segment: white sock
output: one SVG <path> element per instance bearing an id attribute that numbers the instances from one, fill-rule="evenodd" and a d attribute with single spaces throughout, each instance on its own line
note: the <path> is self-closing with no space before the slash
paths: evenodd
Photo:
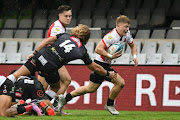
<path id="1" fill-rule="evenodd" d="M 14 83 L 16 82 L 16 79 L 13 74 L 10 75 L 6 77 Z"/>
<path id="2" fill-rule="evenodd" d="M 48 91 L 47 89 L 45 93 L 51 97 L 52 98 L 54 98 L 56 95 L 56 93 L 50 89 Z"/>
<path id="3" fill-rule="evenodd" d="M 0 74 L 0 86 L 5 82 L 6 78 L 5 76 L 1 76 Z"/>

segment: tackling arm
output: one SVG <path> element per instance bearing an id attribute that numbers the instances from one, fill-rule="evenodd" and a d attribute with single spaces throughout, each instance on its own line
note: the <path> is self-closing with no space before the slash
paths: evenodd
<path id="1" fill-rule="evenodd" d="M 51 37 L 50 37 L 42 41 L 37 47 L 35 51 L 35 52 L 38 51 L 39 51 L 43 48 L 50 44 L 54 43 L 55 41 L 56 39 L 57 41 L 57 36 L 53 36 Z"/>
<path id="2" fill-rule="evenodd" d="M 102 66 L 99 65 L 94 62 L 93 62 L 89 65 L 86 66 L 91 70 L 94 71 L 98 74 L 102 76 L 106 76 L 112 79 L 116 79 L 116 77 L 117 77 L 115 72 L 113 71 L 109 72 L 105 70 Z"/>

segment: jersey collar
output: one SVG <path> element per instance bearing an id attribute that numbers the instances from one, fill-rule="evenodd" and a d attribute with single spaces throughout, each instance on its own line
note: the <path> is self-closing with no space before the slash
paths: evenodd
<path id="1" fill-rule="evenodd" d="M 116 28 L 115 29 L 116 31 L 119 36 L 121 37 Z"/>
<path id="2" fill-rule="evenodd" d="M 66 29 L 66 28 L 62 23 L 60 20 L 59 21 L 64 28 Z"/>

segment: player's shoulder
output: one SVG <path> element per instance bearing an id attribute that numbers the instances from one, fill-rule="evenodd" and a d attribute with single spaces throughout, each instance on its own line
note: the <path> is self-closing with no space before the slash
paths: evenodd
<path id="1" fill-rule="evenodd" d="M 104 39 L 112 40 L 117 39 L 119 38 L 117 38 L 118 36 L 115 29 L 114 29 L 108 33 L 104 36 Z"/>
<path id="2" fill-rule="evenodd" d="M 127 39 L 128 38 L 132 38 L 132 36 L 129 30 L 126 34 Z"/>

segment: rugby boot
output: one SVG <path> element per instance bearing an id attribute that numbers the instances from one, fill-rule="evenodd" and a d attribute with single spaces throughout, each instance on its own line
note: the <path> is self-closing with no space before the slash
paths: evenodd
<path id="1" fill-rule="evenodd" d="M 45 112 L 46 113 L 50 116 L 55 116 L 55 112 L 48 104 L 44 102 L 40 102 L 40 106 L 42 107 Z"/>
<path id="2" fill-rule="evenodd" d="M 104 107 L 104 109 L 108 111 L 112 114 L 115 115 L 119 115 L 119 113 L 115 108 L 114 106 L 107 106 L 107 103 Z"/>
<path id="3" fill-rule="evenodd" d="M 62 95 L 58 95 L 59 98 L 58 107 L 59 112 L 61 112 L 64 105 L 66 105 L 67 101 L 66 103 L 65 96 L 61 94 Z"/>
<path id="4" fill-rule="evenodd" d="M 68 115 L 68 113 L 67 113 L 63 111 L 62 110 L 59 114 L 58 104 L 59 102 L 59 97 L 57 95 L 54 99 L 53 108 L 55 112 L 58 112 L 58 114 L 64 115 Z"/>

